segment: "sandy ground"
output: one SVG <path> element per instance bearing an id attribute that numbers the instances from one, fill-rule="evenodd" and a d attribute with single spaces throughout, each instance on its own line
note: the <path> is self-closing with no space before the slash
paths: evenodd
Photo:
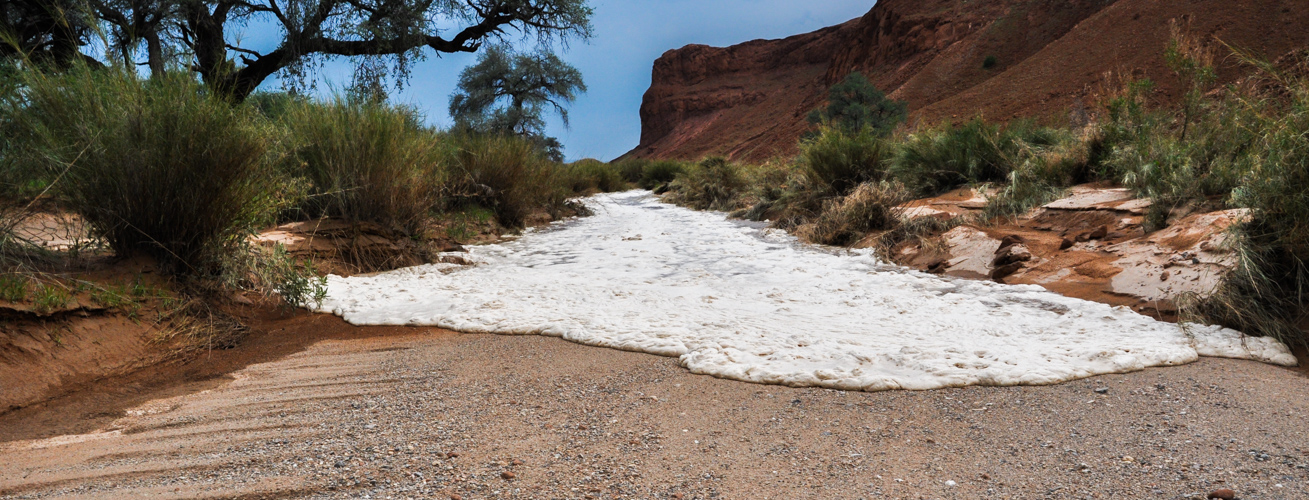
<path id="1" fill-rule="evenodd" d="M 322 341 L 283 358 L 237 370 L 229 383 L 210 383 L 201 391 L 138 404 L 94 433 L 0 443 L 0 498 L 280 497 L 475 498 L 1201 498 L 1215 488 L 1233 488 L 1243 498 L 1309 498 L 1309 438 L 1304 423 L 1309 410 L 1309 380 L 1300 372 L 1252 362 L 1208 359 L 1186 366 L 1099 377 L 1046 387 L 980 387 L 919 392 L 862 393 L 756 385 L 691 374 L 670 358 L 575 345 L 555 338 L 463 335 L 428 329 L 391 329 L 389 336 Z"/>

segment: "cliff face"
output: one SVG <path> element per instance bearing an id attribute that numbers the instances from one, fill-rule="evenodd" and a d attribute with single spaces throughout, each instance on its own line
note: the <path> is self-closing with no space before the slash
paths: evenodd
<path id="1" fill-rule="evenodd" d="M 860 71 L 894 98 L 908 101 L 913 121 L 965 120 L 979 114 L 993 120 L 1006 120 L 1018 116 L 1065 116 L 1070 109 L 1093 101 L 1108 72 L 1128 72 L 1160 82 L 1159 98 L 1166 101 L 1176 94 L 1176 84 L 1161 57 L 1174 19 L 1192 31 L 1275 57 L 1309 42 L 1309 11 L 1297 0 L 1280 0 L 1159 2 L 1154 0 L 882 0 L 866 15 L 838 26 L 780 40 L 758 40 L 724 48 L 694 45 L 667 52 L 654 63 L 652 85 L 642 102 L 642 141 L 628 156 L 691 159 L 718 154 L 750 162 L 794 153 L 797 139 L 809 128 L 804 116 L 824 103 L 827 88 L 853 71 Z M 1228 79 L 1239 73 L 1229 59 L 1223 74 Z M 982 68 L 988 55 L 997 58 L 995 67 Z"/>

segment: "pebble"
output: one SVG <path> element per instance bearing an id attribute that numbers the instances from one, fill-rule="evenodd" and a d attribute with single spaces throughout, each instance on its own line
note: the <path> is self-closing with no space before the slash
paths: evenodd
<path id="1" fill-rule="evenodd" d="M 1110 390 L 1106 387 L 1099 387 L 1101 388 L 1096 388 L 1095 387 L 1094 392 L 1098 394 L 1107 394 Z"/>
<path id="2" fill-rule="evenodd" d="M 1229 489 L 1219 489 L 1212 492 L 1208 494 L 1208 499 L 1213 500 L 1233 500 L 1237 499 L 1236 494 L 1233 490 Z"/>
<path id="3" fill-rule="evenodd" d="M 505 471 L 501 473 L 501 478 L 507 480 L 511 480 L 515 478 L 516 476 L 517 475 L 510 471 Z"/>

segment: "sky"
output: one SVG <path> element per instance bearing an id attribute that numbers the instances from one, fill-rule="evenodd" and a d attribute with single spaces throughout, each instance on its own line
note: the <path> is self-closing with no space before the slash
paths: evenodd
<path id="1" fill-rule="evenodd" d="M 650 85 L 653 63 L 663 52 L 690 44 L 725 46 L 752 40 L 779 38 L 809 32 L 862 16 L 870 10 L 875 0 L 592 0 L 594 36 L 588 43 L 574 42 L 560 57 L 580 70 L 589 89 L 570 108 L 571 127 L 566 128 L 555 115 L 547 119 L 547 133 L 563 142 L 569 161 L 593 157 L 607 162 L 637 146 L 640 135 L 639 110 L 643 94 Z M 429 51 L 427 59 L 414 65 L 407 88 L 391 95 L 391 101 L 410 105 L 422 112 L 431 126 L 448 127 L 452 122 L 446 109 L 461 70 L 476 61 L 476 54 L 434 55 Z M 349 61 L 328 62 L 321 71 L 317 92 L 325 95 L 348 86 L 352 72 Z M 251 26 L 244 35 L 251 46 L 263 45 L 259 39 L 270 34 Z M 280 82 L 270 78 L 263 88 L 280 89 Z"/>

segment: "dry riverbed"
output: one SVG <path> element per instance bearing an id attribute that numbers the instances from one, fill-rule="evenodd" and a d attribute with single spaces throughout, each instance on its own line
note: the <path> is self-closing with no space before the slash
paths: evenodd
<path id="1" fill-rule="evenodd" d="M 1309 381 L 1300 371 L 1253 362 L 1205 358 L 1191 365 L 1104 376 L 1042 387 L 976 387 L 919 392 L 897 391 L 869 393 L 758 385 L 691 374 L 671 358 L 577 345 L 553 338 L 455 334 L 429 328 L 353 328 L 331 317 L 319 316 L 297 323 L 317 334 L 344 329 L 379 332 L 377 337 L 323 341 L 282 359 L 246 367 L 205 390 L 137 404 L 95 433 L 0 443 L 0 498 L 272 497 L 485 498 L 1202 498 L 1215 489 L 1232 488 L 1244 499 L 1309 497 L 1309 437 L 1303 424 L 1309 409 Z"/>

